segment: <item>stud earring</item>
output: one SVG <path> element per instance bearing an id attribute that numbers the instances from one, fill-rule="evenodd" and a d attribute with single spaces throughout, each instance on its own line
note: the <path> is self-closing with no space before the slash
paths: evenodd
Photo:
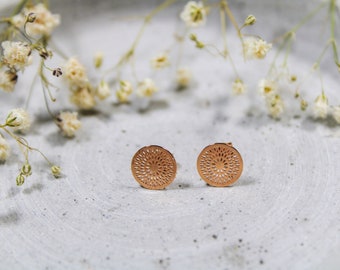
<path id="1" fill-rule="evenodd" d="M 132 173 L 136 181 L 143 187 L 148 189 L 157 190 L 163 189 L 171 183 L 172 183 L 175 178 L 177 169 L 176 161 L 172 154 L 167 150 L 159 146 L 155 145 L 146 146 L 138 150 L 132 159 L 131 166 Z"/>
<path id="2" fill-rule="evenodd" d="M 222 187 L 230 186 L 238 180 L 242 172 L 243 168 L 243 162 L 242 158 L 240 154 L 232 145 L 232 143 L 215 143 L 217 144 L 210 145 L 204 148 L 199 155 L 197 161 L 197 169 L 199 174 L 201 178 L 211 186 Z"/>

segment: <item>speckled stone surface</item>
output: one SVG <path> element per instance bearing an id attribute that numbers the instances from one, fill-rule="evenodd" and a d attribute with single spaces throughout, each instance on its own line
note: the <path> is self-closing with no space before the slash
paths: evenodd
<path id="1" fill-rule="evenodd" d="M 173 32 L 181 24 L 174 19 L 177 11 L 172 9 L 157 16 L 147 30 L 136 53 L 137 73 L 140 78 L 152 76 L 159 86 L 159 92 L 141 114 L 138 110 L 146 105 L 135 104 L 131 107 L 113 105 L 113 97 L 98 108 L 98 112 L 80 116 L 84 126 L 74 141 L 61 138 L 55 125 L 49 119 L 43 104 L 43 96 L 38 84 L 35 88 L 29 109 L 35 120 L 32 130 L 26 138 L 63 168 L 64 177 L 56 181 L 49 175 L 48 168 L 38 155 L 32 153 L 31 158 L 34 173 L 22 187 L 16 187 L 15 180 L 19 166 L 17 161 L 22 158 L 14 143 L 11 144 L 13 152 L 7 163 L 0 166 L 0 269 L 192 269 L 340 269 L 340 173 L 339 168 L 340 136 L 339 131 L 332 121 L 317 122 L 307 115 L 292 117 L 299 112 L 297 106 L 287 106 L 288 114 L 279 121 L 272 120 L 265 115 L 263 102 L 257 93 L 257 81 L 265 76 L 269 61 L 242 62 L 239 43 L 230 27 L 229 45 L 243 78 L 248 85 L 247 94 L 238 98 L 231 95 L 230 85 L 234 77 L 229 63 L 194 48 L 190 42 L 185 43 L 182 63 L 193 71 L 194 82 L 188 90 L 174 91 L 175 59 L 172 66 L 164 71 L 156 72 L 149 69 L 149 59 L 173 42 Z M 93 75 L 92 56 L 99 49 L 105 53 L 104 70 L 114 64 L 131 43 L 141 24 L 138 16 L 145 15 L 157 1 L 99 1 L 63 1 L 51 1 L 54 12 L 62 14 L 63 22 L 53 41 L 69 55 L 77 55 Z M 207 186 L 199 177 L 196 167 L 197 156 L 205 146 L 213 142 L 230 142 L 240 151 L 244 162 L 244 173 L 232 188 L 215 188 Z M 170 151 L 178 162 L 177 178 L 165 191 L 153 191 L 141 188 L 133 178 L 130 169 L 131 158 L 140 147 L 153 144 L 161 145 Z M 298 20 L 300 11 L 312 7 L 313 1 L 288 1 L 284 4 L 276 1 L 237 1 L 232 6 L 240 19 L 252 12 L 259 18 L 254 30 L 268 40 Z M 304 30 L 290 60 L 292 72 L 304 74 L 320 51 L 314 33 L 322 33 L 321 18 L 314 21 L 313 28 Z M 14 94 L 0 93 L 0 117 L 4 118 L 8 109 L 23 105 L 31 82 L 32 70 L 26 69 Z M 329 56 L 325 61 L 324 85 L 333 104 L 340 104 L 339 78 Z M 195 31 L 207 40 L 219 42 L 217 15 L 213 13 L 204 29 Z M 60 103 L 53 105 L 52 110 L 73 108 L 68 101 L 67 87 L 62 85 L 57 94 Z M 308 97 L 316 97 L 320 79 L 311 77 L 303 87 Z M 50 65 L 61 63 L 58 58 Z M 91 75 L 94 81 L 100 78 Z"/>

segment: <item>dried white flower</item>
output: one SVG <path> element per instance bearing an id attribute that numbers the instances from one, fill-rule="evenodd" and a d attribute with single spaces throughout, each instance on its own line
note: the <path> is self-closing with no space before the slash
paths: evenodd
<path id="1" fill-rule="evenodd" d="M 169 66 L 170 63 L 168 58 L 168 54 L 166 53 L 162 53 L 158 55 L 151 60 L 151 66 L 155 69 L 160 69 Z"/>
<path id="2" fill-rule="evenodd" d="M 109 87 L 108 83 L 102 80 L 96 90 L 96 96 L 101 100 L 103 100 L 107 98 L 111 95 L 110 87 Z"/>
<path id="3" fill-rule="evenodd" d="M 120 86 L 116 93 L 117 98 L 119 102 L 124 103 L 128 102 L 128 99 L 130 95 L 131 95 L 133 90 L 132 87 L 131 83 L 127 81 L 121 80 L 120 82 Z"/>
<path id="4" fill-rule="evenodd" d="M 177 71 L 176 77 L 176 81 L 178 85 L 180 88 L 184 88 L 188 87 L 192 79 L 192 74 L 188 69 L 184 68 L 179 68 Z"/>
<path id="5" fill-rule="evenodd" d="M 81 127 L 81 123 L 78 119 L 78 113 L 76 112 L 60 112 L 57 118 L 57 124 L 60 129 L 62 133 L 65 137 L 73 137 L 75 136 L 75 132 Z"/>
<path id="6" fill-rule="evenodd" d="M 157 89 L 153 80 L 149 78 L 146 78 L 138 84 L 138 87 L 137 92 L 139 96 L 146 97 L 151 97 L 156 91 L 157 93 Z"/>
<path id="7" fill-rule="evenodd" d="M 56 26 L 60 25 L 60 16 L 57 14 L 53 14 L 48 10 L 44 4 L 40 3 L 36 5 L 25 9 L 24 8 L 23 12 L 17 15 L 12 18 L 12 23 L 19 28 L 23 27 L 27 18 L 28 23 L 26 25 L 26 30 L 29 35 L 44 35 L 49 36 L 52 32 Z"/>
<path id="8" fill-rule="evenodd" d="M 16 130 L 25 131 L 29 129 L 31 124 L 31 121 L 29 115 L 24 109 L 20 108 L 16 109 L 14 109 L 10 111 L 6 119 L 6 125 L 15 129 Z"/>
<path id="9" fill-rule="evenodd" d="M 333 108 L 333 110 L 332 114 L 335 121 L 339 124 L 340 124 L 340 106 L 337 106 Z"/>
<path id="10" fill-rule="evenodd" d="M 279 95 L 272 95 L 266 97 L 267 108 L 269 113 L 271 117 L 275 118 L 279 118 L 282 113 L 283 113 L 284 109 L 284 105 L 283 101 Z"/>
<path id="11" fill-rule="evenodd" d="M 244 83 L 241 79 L 237 78 L 237 80 L 236 78 L 232 84 L 232 88 L 233 94 L 238 95 L 243 94 L 245 91 L 246 87 Z"/>
<path id="12" fill-rule="evenodd" d="M 276 91 L 278 87 L 276 82 L 272 80 L 265 79 L 261 79 L 259 82 L 258 86 L 260 93 L 266 96 L 267 95 L 272 95 Z"/>
<path id="13" fill-rule="evenodd" d="M 0 133 L 0 161 L 2 162 L 6 161 L 8 157 L 10 152 L 10 148 L 8 143 L 2 135 Z"/>
<path id="14" fill-rule="evenodd" d="M 71 88 L 81 88 L 85 87 L 88 83 L 89 81 L 86 72 L 85 67 L 75 58 L 70 58 L 65 65 L 64 69 L 64 74 L 69 83 Z"/>
<path id="15" fill-rule="evenodd" d="M 205 24 L 206 20 L 207 13 L 205 8 L 202 2 L 189 1 L 185 6 L 181 14 L 180 13 L 180 18 L 185 22 L 188 27 L 195 27 L 200 26 Z"/>
<path id="16" fill-rule="evenodd" d="M 17 75 L 17 74 L 9 70 L 5 71 L 0 71 L 0 89 L 4 90 L 6 92 L 12 92 L 17 81 L 18 76 Z"/>
<path id="17" fill-rule="evenodd" d="M 17 42 L 5 41 L 1 43 L 3 50 L 3 57 L 2 61 L 3 63 L 11 68 L 24 69 L 24 67 L 30 64 L 32 59 L 30 56 L 31 54 L 31 50 L 30 45 L 24 42 Z"/>
<path id="18" fill-rule="evenodd" d="M 319 118 L 324 119 L 327 117 L 328 109 L 328 100 L 324 93 L 323 93 L 317 97 L 314 102 L 314 106 L 313 109 L 315 118 Z"/>
<path id="19" fill-rule="evenodd" d="M 268 51 L 272 48 L 272 44 L 268 43 L 260 38 L 257 38 L 252 37 L 245 39 L 243 46 L 244 46 L 245 57 L 248 59 L 262 59 L 267 55 Z"/>
<path id="20" fill-rule="evenodd" d="M 80 88 L 75 91 L 73 91 L 71 97 L 70 96 L 70 101 L 81 109 L 87 110 L 92 109 L 95 107 L 96 103 L 95 99 L 93 95 L 89 89 L 85 87 L 86 88 Z"/>

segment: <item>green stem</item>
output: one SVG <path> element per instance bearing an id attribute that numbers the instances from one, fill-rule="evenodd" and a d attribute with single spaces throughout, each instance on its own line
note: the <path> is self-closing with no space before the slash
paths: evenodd
<path id="1" fill-rule="evenodd" d="M 336 5 L 335 0 L 331 0 L 330 5 L 330 14 L 331 32 L 331 41 L 333 52 L 333 56 L 335 64 L 339 67 L 340 67 L 339 56 L 338 57 L 337 45 L 335 37 L 336 18 Z"/>
<path id="2" fill-rule="evenodd" d="M 289 34 L 289 32 L 294 33 L 295 33 L 304 25 L 316 15 L 326 4 L 326 2 L 323 2 L 319 5 L 313 10 L 309 13 L 297 24 L 287 33 L 285 34 Z"/>
<path id="3" fill-rule="evenodd" d="M 226 24 L 225 13 L 223 9 L 221 7 L 220 12 L 220 18 L 221 28 L 223 43 L 224 49 L 224 53 L 226 57 L 228 53 L 227 43 L 226 28 Z"/>

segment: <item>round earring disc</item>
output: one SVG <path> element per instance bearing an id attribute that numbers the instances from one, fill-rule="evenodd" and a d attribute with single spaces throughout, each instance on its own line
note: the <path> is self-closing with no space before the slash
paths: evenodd
<path id="1" fill-rule="evenodd" d="M 163 189 L 171 183 L 175 179 L 177 167 L 176 162 L 172 154 L 167 150 L 159 146 L 152 145 L 144 147 L 137 151 L 133 158 L 131 163 L 131 167 L 132 173 L 137 182 L 143 187 L 149 189 Z"/>
<path id="2" fill-rule="evenodd" d="M 198 157 L 197 162 L 197 166 L 199 174 L 203 180 L 212 186 L 222 187 L 229 186 L 236 182 L 240 176 L 242 172 L 243 168 L 243 161 L 241 156 L 235 148 L 230 145 L 223 143 L 216 143 L 216 144 L 205 147 L 201 152 Z"/>

